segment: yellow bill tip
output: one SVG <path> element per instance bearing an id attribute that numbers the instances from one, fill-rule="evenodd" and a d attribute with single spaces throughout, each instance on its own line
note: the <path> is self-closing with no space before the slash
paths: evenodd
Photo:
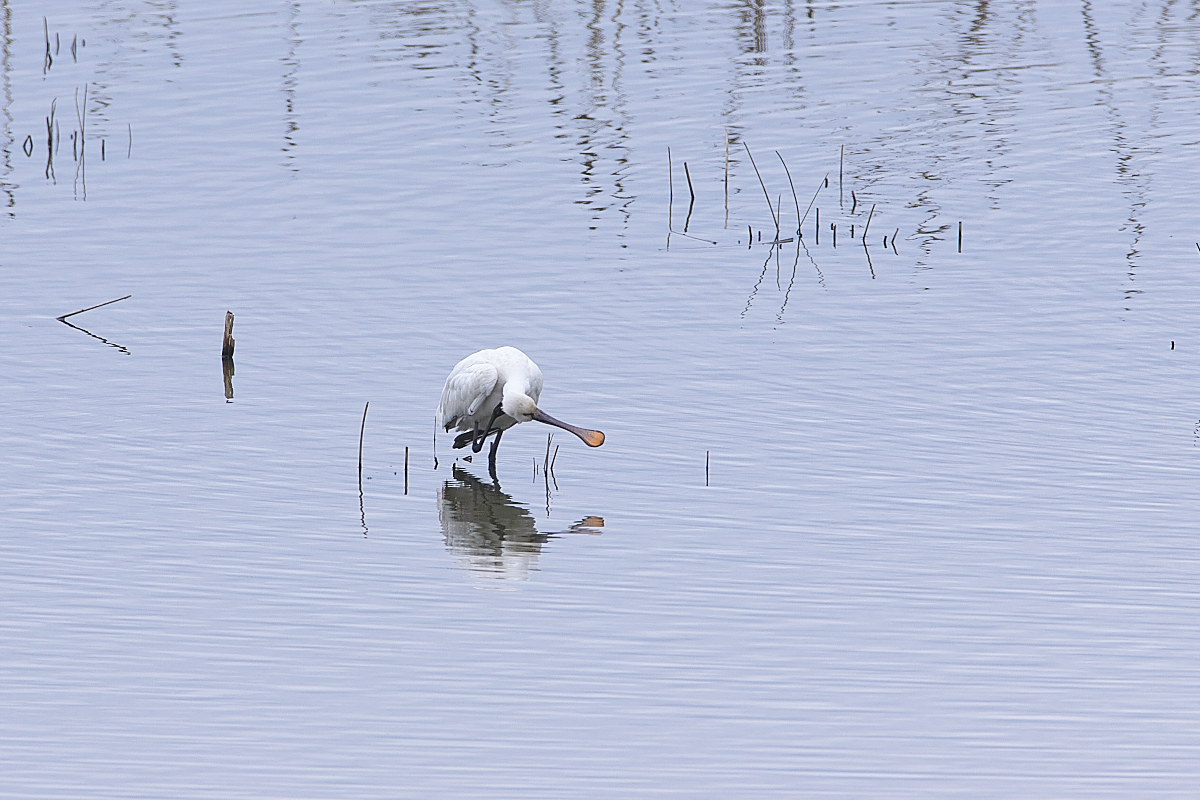
<path id="1" fill-rule="evenodd" d="M 581 438 L 589 447 L 598 447 L 604 444 L 605 440 L 605 435 L 603 432 L 594 430 L 584 430 L 581 434 Z"/>

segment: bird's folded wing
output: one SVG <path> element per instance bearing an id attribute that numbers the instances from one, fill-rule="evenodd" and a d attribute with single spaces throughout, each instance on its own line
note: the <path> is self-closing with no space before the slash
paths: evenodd
<path id="1" fill-rule="evenodd" d="M 461 418 L 475 414 L 484 400 L 495 388 L 498 378 L 497 368 L 489 363 L 478 363 L 474 364 L 461 365 L 452 372 L 445 384 L 439 409 L 439 423 L 446 428 L 456 424 Z"/>

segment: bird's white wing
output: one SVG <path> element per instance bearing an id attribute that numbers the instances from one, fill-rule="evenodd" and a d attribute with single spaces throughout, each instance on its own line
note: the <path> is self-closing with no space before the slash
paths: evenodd
<path id="1" fill-rule="evenodd" d="M 493 364 L 486 362 L 478 362 L 472 363 L 467 359 L 457 365 L 446 380 L 438 410 L 438 423 L 448 431 L 465 418 L 475 414 L 483 402 L 494 389 L 498 379 L 498 371 Z"/>

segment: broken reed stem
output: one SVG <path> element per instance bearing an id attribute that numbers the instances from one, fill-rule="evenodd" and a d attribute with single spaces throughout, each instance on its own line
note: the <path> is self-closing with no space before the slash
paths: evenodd
<path id="1" fill-rule="evenodd" d="M 226 359 L 233 358 L 235 346 L 235 341 L 233 337 L 234 315 L 232 311 L 226 311 L 222 350 L 222 357 Z"/>
<path id="2" fill-rule="evenodd" d="M 550 462 L 549 469 L 553 479 L 554 473 L 554 469 L 560 445 L 556 445 Z"/>
<path id="3" fill-rule="evenodd" d="M 549 433 L 547 435 L 547 442 L 543 466 L 544 471 L 548 474 L 550 466 L 550 447 L 552 442 L 553 434 Z"/>
<path id="4" fill-rule="evenodd" d="M 705 467 L 705 485 L 709 487 L 710 477 L 710 451 L 706 450 Z"/>
<path id="5" fill-rule="evenodd" d="M 958 226 L 958 253 L 962 253 L 963 229 L 963 225 L 962 221 L 959 221 Z"/>
<path id="6" fill-rule="evenodd" d="M 69 317 L 115 303 L 132 297 L 132 294 L 85 308 L 57 317 L 55 318 L 60 321 L 63 321 Z"/>
<path id="7" fill-rule="evenodd" d="M 409 492 L 409 448 L 406 444 L 404 454 L 404 493 L 406 496 Z"/>
<path id="8" fill-rule="evenodd" d="M 793 195 L 797 218 L 797 226 L 796 233 L 798 237 L 801 232 L 802 220 L 800 216 L 800 212 L 798 202 L 798 198 L 792 177 L 789 169 L 785 161 L 779 151 L 775 151 L 784 168 L 787 175 L 789 186 Z"/>
<path id="9" fill-rule="evenodd" d="M 770 202 L 769 193 L 758 169 L 749 147 L 744 141 L 743 145 L 746 150 L 763 192 L 776 229 L 776 238 L 778 238 L 779 226 L 779 220 Z"/>
<path id="10" fill-rule="evenodd" d="M 862 238 L 865 245 L 867 239 L 867 234 L 872 217 L 876 207 L 876 204 L 873 203 L 869 214 L 868 219 L 863 229 Z"/>

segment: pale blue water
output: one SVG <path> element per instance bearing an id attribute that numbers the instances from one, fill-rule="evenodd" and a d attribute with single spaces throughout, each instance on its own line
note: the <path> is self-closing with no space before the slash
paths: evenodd
<path id="1" fill-rule="evenodd" d="M 1179 3 L 903 3 L 738 5 L 717 3 L 296 3 L 247 14 L 239 4 L 19 4 L 1 7 L 0 113 L 0 448 L 6 468 L 0 516 L 0 796 L 17 798 L 726 797 L 1192 797 L 1200 777 L 1199 543 L 1200 397 L 1196 391 L 1200 257 L 1191 206 L 1196 163 L 1197 20 Z M 517 344 L 544 368 L 548 412 L 608 434 L 598 451 L 559 434 L 553 476 L 544 474 L 547 428 L 524 425 L 504 437 L 498 488 L 439 439 L 434 470 L 433 413 L 446 371 L 469 351 Z M 226 309 L 237 313 L 234 398 L 226 403 L 218 348 Z M 788 243 L 772 250 L 775 225 L 744 145 L 749 144 Z M 93 339 L 54 317 L 128 294 L 131 298 L 69 318 Z M 53 103 L 59 141 L 48 171 L 46 120 Z M 361 497 L 357 441 L 368 400 Z M 71 154 L 84 118 L 85 169 Z"/>

